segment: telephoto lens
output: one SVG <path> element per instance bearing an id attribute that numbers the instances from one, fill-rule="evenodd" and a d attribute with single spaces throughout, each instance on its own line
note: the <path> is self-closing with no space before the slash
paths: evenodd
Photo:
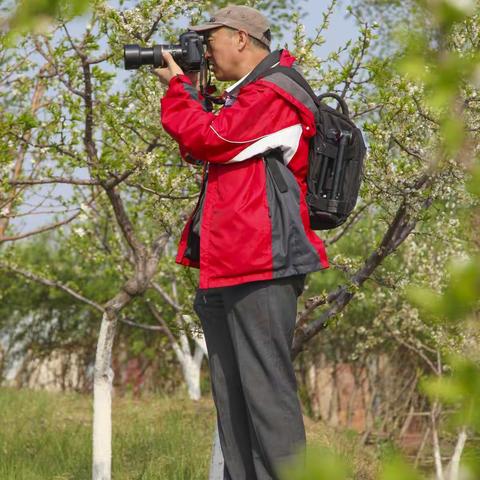
<path id="1" fill-rule="evenodd" d="M 151 65 L 156 68 L 162 68 L 166 67 L 162 53 L 169 52 L 184 71 L 199 71 L 203 60 L 203 48 L 204 42 L 202 37 L 197 32 L 187 31 L 180 35 L 179 44 L 175 45 L 161 44 L 163 45 L 155 45 L 149 48 L 143 48 L 136 44 L 129 44 L 124 46 L 124 65 L 126 70 L 134 70 L 139 68 L 144 65 Z"/>
<path id="2" fill-rule="evenodd" d="M 163 68 L 166 66 L 162 54 L 163 51 L 168 51 L 175 57 L 181 55 L 182 51 L 180 45 L 156 45 L 150 48 L 143 48 L 135 44 L 129 44 L 124 46 L 124 63 L 125 69 L 130 70 L 137 69 L 144 65 L 152 65 L 156 68 Z"/>

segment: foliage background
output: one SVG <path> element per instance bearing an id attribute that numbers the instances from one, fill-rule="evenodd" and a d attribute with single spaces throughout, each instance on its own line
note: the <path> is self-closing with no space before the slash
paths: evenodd
<path id="1" fill-rule="evenodd" d="M 433 412 L 432 421 L 446 419 L 438 408 L 439 398 L 460 406 L 466 392 L 477 391 L 467 372 L 478 367 L 478 190 L 480 171 L 478 164 L 479 11 L 477 1 L 390 2 L 373 0 L 348 4 L 348 9 L 357 26 L 357 36 L 321 58 L 318 53 L 338 2 L 332 2 L 318 18 L 319 30 L 309 37 L 292 1 L 270 1 L 254 3 L 275 20 L 278 35 L 287 27 L 295 31 L 290 48 L 302 64 L 313 86 L 320 91 L 336 91 L 347 99 L 356 122 L 363 127 L 369 150 L 361 196 L 353 221 L 340 231 L 323 233 L 333 268 L 310 276 L 300 307 L 305 324 L 311 324 L 335 302 L 327 299 L 340 285 L 354 299 L 329 316 L 329 328 L 300 345 L 304 351 L 297 359 L 300 388 L 306 411 L 315 417 L 306 373 L 320 353 L 332 364 L 346 363 L 357 369 L 385 356 L 398 376 L 397 385 L 378 382 L 378 398 L 369 415 L 377 420 L 363 436 L 397 441 L 408 410 Z M 0 335 L 3 340 L 2 368 L 5 373 L 17 358 L 47 358 L 53 351 L 79 355 L 85 378 L 78 386 L 88 391 L 98 326 L 98 311 L 86 302 L 75 302 L 61 284 L 97 305 L 105 305 L 139 269 L 132 237 L 149 251 L 160 234 L 168 235 L 153 278 L 162 291 L 173 296 L 173 286 L 183 313 L 190 314 L 197 273 L 178 268 L 173 261 L 180 229 L 198 194 L 200 171 L 182 164 L 175 145 L 158 123 L 158 104 L 163 91 L 146 69 L 127 77 L 122 70 L 122 44 L 136 42 L 146 46 L 155 33 L 172 42 L 181 30 L 177 20 L 186 16 L 194 22 L 226 2 L 171 0 L 110 3 L 96 0 L 87 8 L 83 2 L 21 2 L 14 12 L 11 4 L 3 4 L 0 95 L 1 251 Z M 144 389 L 172 393 L 182 387 L 182 376 L 166 336 L 122 323 L 119 328 L 114 355 L 118 370 L 135 358 L 149 377 Z M 158 324 L 148 305 L 154 304 L 175 335 L 181 328 L 176 313 L 157 290 L 148 287 L 121 311 L 122 319 L 146 326 Z M 413 394 L 393 409 L 388 388 L 398 393 L 413 375 Z M 84 12 L 91 18 L 87 30 L 74 37 L 70 28 L 74 16 Z M 403 215 L 396 236 L 382 249 L 383 241 L 399 215 Z M 458 432 L 440 429 L 446 448 L 451 450 Z M 45 224 L 30 228 L 34 213 L 48 211 Z M 380 257 L 376 266 L 361 282 L 358 272 Z M 445 382 L 422 388 L 423 378 L 432 375 Z M 462 424 L 478 428 L 477 420 L 464 418 Z M 422 428 L 432 428 L 427 416 Z M 205 368 L 203 387 L 208 390 Z"/>

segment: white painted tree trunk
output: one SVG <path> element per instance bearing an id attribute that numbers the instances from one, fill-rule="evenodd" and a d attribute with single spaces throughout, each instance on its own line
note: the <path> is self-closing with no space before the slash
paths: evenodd
<path id="1" fill-rule="evenodd" d="M 201 365 L 204 353 L 197 344 L 193 355 L 192 355 L 187 335 L 183 331 L 180 335 L 178 344 L 171 336 L 171 345 L 182 368 L 183 375 L 187 388 L 189 398 L 196 401 L 201 398 L 200 381 Z"/>
<path id="2" fill-rule="evenodd" d="M 449 480 L 459 480 L 460 466 L 460 462 L 467 438 L 467 433 L 465 425 L 461 430 L 458 436 L 455 448 L 447 470 L 449 472 L 448 477 Z"/>
<path id="3" fill-rule="evenodd" d="M 218 427 L 217 421 L 215 423 L 215 428 L 213 440 L 211 459 L 209 478 L 209 480 L 223 480 L 224 476 L 224 460 L 219 438 Z"/>
<path id="4" fill-rule="evenodd" d="M 439 412 L 438 402 L 435 402 L 431 412 L 431 421 L 432 435 L 433 451 L 435 467 L 436 476 L 436 480 L 445 480 L 443 472 L 443 467 L 441 457 L 440 446 L 439 442 L 437 429 L 436 424 L 436 417 Z"/>
<path id="5" fill-rule="evenodd" d="M 195 355 L 185 354 L 180 362 L 182 366 L 182 370 L 187 387 L 188 394 L 190 399 L 197 401 L 201 398 L 200 381 L 201 365 L 202 364 L 195 360 Z M 201 356 L 203 358 L 203 352 Z"/>
<path id="6" fill-rule="evenodd" d="M 203 335 L 199 333 L 192 335 L 196 345 L 193 354 L 187 334 L 183 331 L 179 333 L 178 342 L 174 337 L 165 321 L 163 321 L 159 315 L 158 319 L 162 324 L 166 331 L 175 354 L 182 368 L 183 375 L 187 388 L 189 398 L 196 401 L 201 398 L 200 379 L 202 361 L 204 355 L 207 356 L 207 351 L 205 341 Z M 180 315 L 180 317 L 185 324 L 188 325 L 193 321 L 189 315 Z"/>
<path id="7" fill-rule="evenodd" d="M 111 355 L 115 333 L 116 323 L 116 319 L 109 319 L 106 313 L 104 313 L 102 320 L 97 346 L 94 373 L 94 401 L 93 424 L 93 463 L 92 476 L 93 480 L 111 480 L 111 442 L 112 434 L 111 411 L 112 386 L 114 374 L 111 368 Z"/>

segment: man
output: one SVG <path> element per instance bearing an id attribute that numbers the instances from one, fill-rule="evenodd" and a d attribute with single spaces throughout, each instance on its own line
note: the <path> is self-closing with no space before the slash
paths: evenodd
<path id="1" fill-rule="evenodd" d="M 197 206 L 182 235 L 177 260 L 181 264 L 200 268 L 200 283 L 194 306 L 203 326 L 208 350 L 213 395 L 217 411 L 220 440 L 225 462 L 224 478 L 236 480 L 278 479 L 278 466 L 305 443 L 305 433 L 290 353 L 296 318 L 297 298 L 302 292 L 306 273 L 327 268 L 328 264 L 323 243 L 310 228 L 305 195 L 309 139 L 315 132 L 314 116 L 308 104 L 308 96 L 284 75 L 278 73 L 268 76 L 268 67 L 277 64 L 291 68 L 295 60 L 286 50 L 270 53 L 270 32 L 267 20 L 255 9 L 243 6 L 230 6 L 221 10 L 206 24 L 190 28 L 205 35 L 206 54 L 217 80 L 238 82 L 227 90 L 224 107 L 216 114 L 204 109 L 204 99 L 168 53 L 163 55 L 168 67 L 155 72 L 168 89 L 161 103 L 161 117 L 164 128 L 179 144 L 182 156 L 188 162 L 204 164 L 204 182 Z M 251 80 L 250 72 L 266 69 L 265 77 Z M 280 152 L 280 161 L 271 158 Z"/>

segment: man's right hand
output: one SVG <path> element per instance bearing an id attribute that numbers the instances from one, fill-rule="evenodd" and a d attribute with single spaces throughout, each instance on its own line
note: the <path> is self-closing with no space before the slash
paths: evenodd
<path id="1" fill-rule="evenodd" d="M 175 61 L 172 55 L 168 52 L 162 52 L 163 58 L 165 61 L 167 66 L 165 68 L 161 68 L 153 69 L 153 73 L 157 76 L 164 85 L 168 85 L 173 77 L 184 74 L 183 70 L 180 67 Z"/>

